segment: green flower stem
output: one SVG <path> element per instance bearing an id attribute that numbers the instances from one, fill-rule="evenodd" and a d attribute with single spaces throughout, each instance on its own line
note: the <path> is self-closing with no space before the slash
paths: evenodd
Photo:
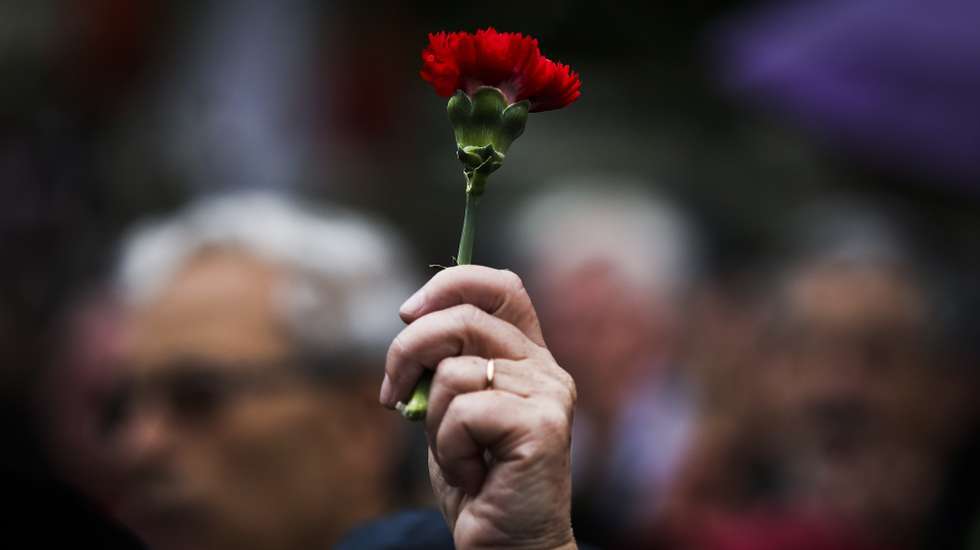
<path id="1" fill-rule="evenodd" d="M 456 265 L 467 265 L 472 263 L 472 252 L 474 244 L 476 221 L 476 211 L 481 195 L 471 192 L 469 183 L 467 190 L 463 224 L 456 261 Z M 468 180 L 473 179 L 468 176 Z"/>
<path id="2" fill-rule="evenodd" d="M 419 421 L 424 419 L 427 411 L 428 401 L 433 375 L 433 371 L 429 370 L 425 370 L 422 375 L 413 391 L 412 395 L 407 403 L 397 403 L 396 408 L 402 415 L 405 418 L 412 421 Z"/>
<path id="3" fill-rule="evenodd" d="M 466 193 L 466 199 L 463 224 L 456 261 L 456 265 L 467 265 L 471 263 L 474 243 L 476 222 L 476 210 L 486 182 L 486 175 L 474 172 L 464 172 L 467 180 Z M 433 371 L 425 369 L 408 402 L 404 404 L 400 403 L 396 407 L 406 419 L 416 421 L 424 419 L 426 414 L 430 389 L 433 376 Z"/>

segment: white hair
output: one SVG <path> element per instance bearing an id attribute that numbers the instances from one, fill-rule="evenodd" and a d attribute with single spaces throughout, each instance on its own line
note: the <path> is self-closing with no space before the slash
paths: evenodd
<path id="1" fill-rule="evenodd" d="M 137 227 L 124 241 L 118 271 L 119 282 L 126 300 L 138 304 L 153 299 L 185 264 L 203 250 L 219 248 L 240 250 L 272 265 L 286 268 L 289 281 L 274 295 L 293 338 L 311 354 L 347 354 L 362 355 L 382 351 L 401 326 L 397 316 L 397 307 L 411 292 L 415 282 L 410 275 L 402 243 L 389 228 L 364 216 L 338 208 L 313 209 L 272 193 L 253 192 L 209 198 L 192 204 L 173 218 Z"/>
<path id="2" fill-rule="evenodd" d="M 695 235 L 688 219 L 670 203 L 644 190 L 645 182 L 609 176 L 564 178 L 560 186 L 538 194 L 518 210 L 509 226 L 511 244 L 525 265 L 545 261 L 558 270 L 572 268 L 598 260 L 604 260 L 617 269 L 636 288 L 666 299 L 676 299 L 687 287 L 696 271 Z"/>

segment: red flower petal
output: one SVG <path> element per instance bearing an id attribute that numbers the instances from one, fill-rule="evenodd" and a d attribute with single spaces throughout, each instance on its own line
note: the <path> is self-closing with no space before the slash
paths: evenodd
<path id="1" fill-rule="evenodd" d="M 529 99 L 531 113 L 561 108 L 577 100 L 580 95 L 580 77 L 566 65 L 556 63 L 541 55 L 537 40 L 519 33 L 500 33 L 490 27 L 472 34 L 460 32 L 452 33 L 439 32 L 429 35 L 429 44 L 422 53 L 423 66 L 420 72 L 421 77 L 432 85 L 439 96 L 449 97 L 459 88 L 470 94 L 481 86 L 492 86 L 500 89 L 511 103 Z"/>

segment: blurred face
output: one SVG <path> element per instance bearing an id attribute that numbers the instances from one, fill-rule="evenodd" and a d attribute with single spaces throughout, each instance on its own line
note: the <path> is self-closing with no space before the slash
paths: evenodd
<path id="1" fill-rule="evenodd" d="M 571 268 L 551 270 L 544 266 L 534 279 L 539 282 L 535 295 L 539 305 L 545 337 L 556 358 L 575 378 L 579 389 L 579 404 L 599 417 L 613 415 L 626 398 L 626 393 L 634 389 L 638 377 L 655 366 L 666 351 L 665 326 L 653 296 L 645 295 L 626 279 L 615 266 L 603 259 Z"/>
<path id="2" fill-rule="evenodd" d="M 381 454 L 366 423 L 376 416 L 363 410 L 365 401 L 352 397 L 356 388 L 343 392 L 313 385 L 293 368 L 290 345 L 276 314 L 274 296 L 285 274 L 237 252 L 204 253 L 186 265 L 155 301 L 134 312 L 128 331 L 128 367 L 119 373 L 116 390 L 103 406 L 103 430 L 124 481 L 118 515 L 154 548 L 279 548 L 325 546 L 353 521 L 375 512 L 381 465 L 368 453 Z"/>
<path id="3" fill-rule="evenodd" d="M 928 434 L 932 421 L 930 388 L 935 374 L 929 373 L 922 297 L 912 284 L 901 277 L 882 271 L 834 271 L 826 268 L 800 278 L 790 289 L 790 320 L 778 329 L 777 348 L 764 372 L 764 392 L 775 408 L 774 418 L 782 422 L 785 442 L 800 476 L 802 496 L 817 506 L 875 526 L 906 522 L 915 517 L 931 496 L 933 455 Z"/>
<path id="4" fill-rule="evenodd" d="M 772 396 L 783 411 L 810 417 L 796 420 L 833 423 L 835 414 L 841 416 L 854 427 L 865 418 L 872 394 L 898 372 L 907 369 L 920 354 L 914 347 L 921 342 L 921 327 L 917 326 L 919 306 L 914 301 L 911 289 L 877 272 L 852 273 L 844 272 L 836 273 L 828 269 L 810 274 L 795 282 L 789 290 L 789 318 L 777 328 L 776 345 L 770 372 Z"/>

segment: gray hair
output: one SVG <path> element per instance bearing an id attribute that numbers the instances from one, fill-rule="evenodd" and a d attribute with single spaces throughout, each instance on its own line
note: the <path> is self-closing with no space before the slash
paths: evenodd
<path id="1" fill-rule="evenodd" d="M 833 195 L 813 204 L 809 204 L 797 211 L 785 235 L 788 239 L 784 246 L 789 260 L 799 262 L 818 262 L 843 266 L 903 266 L 913 263 L 915 254 L 899 213 L 855 197 L 844 195 Z"/>
<path id="2" fill-rule="evenodd" d="M 381 353 L 400 328 L 396 309 L 415 287 L 402 242 L 389 227 L 359 214 L 338 208 L 315 209 L 274 194 L 254 192 L 209 198 L 192 204 L 172 218 L 138 226 L 123 242 L 117 280 L 127 302 L 138 304 L 152 299 L 187 262 L 203 250 L 219 248 L 240 250 L 273 265 L 286 268 L 290 280 L 274 295 L 291 335 L 300 347 L 300 353 L 317 357 L 329 356 L 360 357 Z"/>
<path id="3" fill-rule="evenodd" d="M 518 255 L 518 261 L 525 265 L 542 261 L 557 262 L 557 267 L 571 267 L 595 260 L 606 260 L 616 267 L 636 288 L 666 299 L 675 299 L 687 288 L 697 271 L 697 240 L 692 225 L 684 214 L 671 203 L 646 190 L 650 186 L 645 182 L 628 178 L 601 175 L 592 177 L 564 178 L 559 187 L 538 194 L 517 211 L 508 226 L 510 244 Z"/>

